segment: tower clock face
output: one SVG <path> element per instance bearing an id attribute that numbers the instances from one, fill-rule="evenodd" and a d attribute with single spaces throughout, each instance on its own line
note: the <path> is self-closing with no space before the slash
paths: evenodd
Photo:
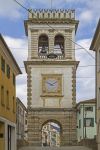
<path id="1" fill-rule="evenodd" d="M 45 81 L 45 86 L 47 91 L 50 92 L 57 92 L 58 88 L 58 84 L 59 84 L 57 79 L 49 78 Z"/>
<path id="2" fill-rule="evenodd" d="M 56 95 L 60 95 L 62 92 L 62 79 L 61 75 L 56 74 L 58 75 L 52 75 L 48 74 L 50 75 L 43 75 L 42 80 L 42 91 L 44 95 L 49 95 L 47 96 L 52 95 L 50 96 Z"/>

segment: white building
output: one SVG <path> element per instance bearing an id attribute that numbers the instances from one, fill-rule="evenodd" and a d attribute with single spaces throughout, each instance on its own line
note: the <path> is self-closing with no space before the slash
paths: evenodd
<path id="1" fill-rule="evenodd" d="M 96 102 L 97 108 L 96 106 L 97 114 L 96 112 L 97 118 L 97 136 L 98 150 L 100 150 L 100 18 L 95 32 L 90 48 L 90 50 L 96 51 L 95 52 L 95 64 L 96 68 L 95 66 L 96 70 L 95 68 L 96 80 L 95 79 L 96 87 L 95 85 L 96 88 Z"/>
<path id="2" fill-rule="evenodd" d="M 96 107 L 96 103 L 95 99 L 92 99 L 88 100 L 82 101 L 77 104 L 77 138 L 78 142 L 79 142 L 84 139 L 94 139 L 96 135 L 96 109 L 95 111 Z"/>

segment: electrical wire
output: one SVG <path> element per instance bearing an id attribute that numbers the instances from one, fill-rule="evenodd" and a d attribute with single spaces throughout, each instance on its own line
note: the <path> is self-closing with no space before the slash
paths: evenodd
<path id="1" fill-rule="evenodd" d="M 28 47 L 23 48 L 25 47 L 17 47 L 19 48 L 12 47 L 8 47 L 11 49 L 28 49 Z M 76 48 L 77 49 L 68 49 L 71 50 L 80 50 L 84 48 Z M 89 48 L 90 47 L 85 47 L 85 48 Z"/>
<path id="2" fill-rule="evenodd" d="M 88 50 L 79 44 L 68 38 L 65 39 L 67 39 L 78 46 L 85 50 L 91 57 L 91 58 L 95 59 L 95 57 L 93 57 L 93 55 L 89 52 L 88 51 Z M 38 20 L 37 16 L 32 13 L 31 10 L 28 9 L 16 0 L 14 0 L 15 2 L 28 12 L 35 16 L 37 20 Z M 46 23 L 49 27 L 56 31 L 56 29 L 52 27 L 52 26 L 47 23 Z"/>

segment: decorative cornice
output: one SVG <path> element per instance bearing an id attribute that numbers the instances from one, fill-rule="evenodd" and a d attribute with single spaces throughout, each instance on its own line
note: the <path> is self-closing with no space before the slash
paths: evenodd
<path id="1" fill-rule="evenodd" d="M 58 60 L 50 59 L 46 60 L 34 59 L 35 60 L 25 61 L 24 62 L 24 63 L 26 70 L 27 73 L 27 67 L 30 65 L 72 65 L 76 66 L 77 69 L 79 62 L 80 61 L 76 61 L 62 60 Z"/>
<path id="2" fill-rule="evenodd" d="M 28 112 L 32 111 L 33 112 L 38 111 L 39 112 L 43 111 L 41 112 L 46 111 L 50 111 L 52 114 L 53 110 L 55 112 L 64 112 L 68 111 L 66 112 L 71 111 L 76 111 L 76 109 L 70 108 L 41 108 L 43 107 L 39 108 L 34 108 L 30 107 L 29 109 L 28 107 Z"/>
<path id="3" fill-rule="evenodd" d="M 71 34 L 72 30 L 73 29 L 65 29 L 65 32 L 70 32 Z"/>
<path id="4" fill-rule="evenodd" d="M 28 30 L 27 32 L 28 28 L 28 25 L 31 24 L 74 24 L 75 26 L 75 31 L 76 33 L 77 29 L 79 22 L 80 21 L 68 18 L 67 19 L 65 18 L 66 19 L 62 18 L 61 19 L 55 18 L 56 19 L 48 18 L 44 19 L 40 18 L 39 19 L 35 18 L 31 18 L 33 19 L 25 20 L 24 23 L 26 34 L 27 36 L 28 34 Z M 50 26 L 49 27 L 50 29 Z"/>
<path id="5" fill-rule="evenodd" d="M 54 32 L 56 30 L 53 29 L 49 29 L 49 32 Z"/>

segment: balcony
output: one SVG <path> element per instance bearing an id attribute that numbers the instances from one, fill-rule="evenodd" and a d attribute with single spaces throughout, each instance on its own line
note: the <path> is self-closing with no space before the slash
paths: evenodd
<path id="1" fill-rule="evenodd" d="M 42 59 L 55 59 L 59 60 L 64 59 L 64 54 L 53 54 L 57 57 L 55 57 L 51 55 L 51 57 L 47 57 L 51 54 L 47 53 L 38 53 L 39 58 Z"/>

